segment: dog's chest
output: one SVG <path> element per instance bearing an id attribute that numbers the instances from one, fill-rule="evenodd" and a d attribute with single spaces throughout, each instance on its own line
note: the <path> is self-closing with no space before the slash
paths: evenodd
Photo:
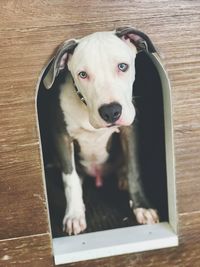
<path id="1" fill-rule="evenodd" d="M 73 84 L 69 85 L 69 83 L 67 87 L 62 88 L 59 98 L 60 98 L 60 105 L 64 116 L 64 120 L 66 124 L 68 134 L 74 139 L 77 140 L 80 147 L 80 153 L 81 163 L 85 168 L 88 174 L 96 177 L 97 175 L 101 174 L 102 165 L 108 158 L 107 145 L 109 140 L 111 136 L 114 132 L 119 132 L 118 128 L 114 127 L 108 128 L 103 128 L 97 129 L 93 128 L 89 122 L 89 116 L 87 108 L 80 102 L 80 100 L 74 92 Z M 68 87 L 72 86 L 72 88 Z"/>
<path id="2" fill-rule="evenodd" d="M 95 176 L 97 175 L 97 172 L 101 172 L 101 168 L 103 163 L 107 160 L 109 155 L 107 149 L 107 145 L 109 140 L 111 136 L 116 130 L 117 129 L 101 129 L 94 131 L 85 130 L 80 128 L 78 129 L 74 129 L 72 130 L 69 126 L 68 131 L 70 135 L 71 136 L 78 141 L 80 147 L 80 151 L 81 163 L 85 168 L 88 174 Z"/>

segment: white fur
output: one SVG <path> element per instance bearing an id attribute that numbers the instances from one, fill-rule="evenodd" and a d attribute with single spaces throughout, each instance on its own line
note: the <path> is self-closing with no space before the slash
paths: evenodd
<path id="1" fill-rule="evenodd" d="M 72 138 L 77 140 L 81 148 L 80 155 L 82 159 L 81 163 L 86 169 L 89 174 L 93 175 L 93 170 L 95 166 L 99 168 L 101 164 L 102 164 L 106 161 L 108 157 L 108 153 L 106 147 L 108 141 L 112 133 L 118 132 L 118 127 L 103 128 L 97 129 L 92 126 L 89 122 L 89 112 L 86 106 L 80 101 L 79 97 L 75 94 L 71 77 L 66 84 L 61 90 L 60 97 L 60 102 L 64 115 L 65 120 L 67 125 L 67 130 L 69 134 Z"/>
<path id="2" fill-rule="evenodd" d="M 111 32 L 98 32 L 85 37 L 81 39 L 73 54 L 68 61 L 68 67 L 72 75 L 79 90 L 86 99 L 89 118 L 89 123 L 95 128 L 107 127 L 107 123 L 99 116 L 98 110 L 101 105 L 117 102 L 122 105 L 122 113 L 120 119 L 116 122 L 120 125 L 129 125 L 133 122 L 135 115 L 135 111 L 132 102 L 132 87 L 135 77 L 135 58 L 137 52 L 135 46 L 128 41 L 122 40 L 116 36 Z M 125 72 L 120 72 L 117 65 L 121 63 L 125 63 L 129 65 L 129 69 Z M 81 79 L 78 74 L 82 71 L 86 71 L 88 75 L 88 79 Z"/>
<path id="3" fill-rule="evenodd" d="M 79 90 L 87 102 L 87 106 L 81 102 L 75 91 L 72 79 L 69 74 L 66 82 L 62 87 L 60 93 L 60 102 L 69 135 L 78 141 L 81 149 L 80 154 L 82 159 L 81 162 L 88 173 L 95 176 L 94 168 L 100 169 L 102 164 L 107 160 L 108 156 L 106 148 L 107 143 L 111 135 L 121 126 L 129 125 L 133 122 L 135 115 L 135 111 L 132 102 L 132 87 L 135 77 L 135 62 L 136 50 L 135 46 L 131 44 L 129 40 L 122 40 L 117 37 L 111 32 L 104 32 L 100 33 L 95 33 L 80 40 L 78 45 L 75 50 L 73 55 L 69 58 L 68 67 Z M 63 222 L 64 229 L 70 234 L 78 234 L 86 228 L 85 213 L 84 202 L 83 204 L 81 182 L 76 171 L 73 154 L 73 172 L 67 175 L 63 173 L 63 179 L 65 186 L 65 193 L 67 201 L 67 207 L 65 216 Z M 100 117 L 98 110 L 101 105 L 112 103 L 117 101 L 122 107 L 122 113 L 115 127 L 108 128 L 108 124 Z M 141 209 L 134 210 L 138 222 L 143 224 L 148 223 L 154 223 L 158 221 L 158 216 L 154 210 Z M 125 72 L 120 72 L 117 65 L 121 63 L 125 63 L 129 65 L 129 69 Z M 78 74 L 82 71 L 86 71 L 89 77 L 88 79 L 81 79 Z"/>
<path id="4" fill-rule="evenodd" d="M 71 137 L 78 140 L 81 149 L 82 165 L 86 167 L 86 171 L 92 175 L 95 167 L 99 169 L 101 165 L 107 160 L 108 154 L 106 150 L 106 146 L 109 139 L 113 132 L 118 131 L 118 127 L 122 125 L 129 125 L 133 122 L 135 115 L 135 111 L 132 102 L 132 87 L 135 77 L 135 64 L 136 48 L 128 41 L 121 40 L 111 32 L 101 32 L 92 34 L 81 39 L 73 54 L 68 61 L 68 67 L 79 90 L 83 95 L 87 103 L 87 106 L 81 102 L 75 91 L 73 82 L 71 76 L 68 75 L 66 83 L 61 89 L 60 98 L 61 107 L 63 111 L 65 120 L 67 125 L 67 130 Z M 109 128 L 107 123 L 100 117 L 98 110 L 100 106 L 113 102 L 118 102 L 122 107 L 122 114 L 117 122 L 117 126 Z M 118 63 L 127 63 L 129 67 L 128 71 L 124 73 L 118 71 Z M 89 80 L 80 79 L 78 75 L 79 71 L 86 71 L 90 77 Z"/>

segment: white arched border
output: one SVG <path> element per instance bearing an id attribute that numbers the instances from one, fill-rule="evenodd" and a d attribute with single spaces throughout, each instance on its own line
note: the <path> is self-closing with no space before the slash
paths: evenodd
<path id="1" fill-rule="evenodd" d="M 54 259 L 56 265 L 100 258 L 137 252 L 141 252 L 158 249 L 172 247 L 178 245 L 178 237 L 177 233 L 178 229 L 177 220 L 176 190 L 175 169 L 175 165 L 173 135 L 172 106 L 171 95 L 171 89 L 169 80 L 166 72 L 157 53 L 148 54 L 152 60 L 158 71 L 161 78 L 164 108 L 165 141 L 166 155 L 168 203 L 169 221 L 160 223 L 153 225 L 142 225 L 123 228 L 83 234 L 76 236 L 53 238 L 52 242 Z M 42 72 L 39 78 L 36 91 L 38 92 L 43 74 L 49 64 L 49 62 Z M 43 169 L 43 180 L 45 191 L 46 192 L 44 168 Z M 43 166 L 43 161 L 41 141 L 40 139 L 41 160 Z M 37 109 L 37 95 L 36 97 L 36 111 Z M 39 122 L 37 126 L 39 132 Z"/>

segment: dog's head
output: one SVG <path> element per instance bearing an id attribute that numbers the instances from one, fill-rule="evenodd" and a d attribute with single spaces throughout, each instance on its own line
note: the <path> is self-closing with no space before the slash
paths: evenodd
<path id="1" fill-rule="evenodd" d="M 126 28 L 125 29 L 119 29 L 113 32 L 101 32 L 95 33 L 78 40 L 71 40 L 64 43 L 59 49 L 54 59 L 49 71 L 44 79 L 45 88 L 50 88 L 61 69 L 64 69 L 66 64 L 72 76 L 75 84 L 87 104 L 90 124 L 95 128 L 109 127 L 114 125 L 123 126 L 132 124 L 135 116 L 135 110 L 132 101 L 132 88 L 135 78 L 135 59 L 137 52 L 137 44 L 141 37 L 133 33 Z"/>

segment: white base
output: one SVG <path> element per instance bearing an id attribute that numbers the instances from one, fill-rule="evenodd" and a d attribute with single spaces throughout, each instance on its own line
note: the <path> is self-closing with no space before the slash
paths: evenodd
<path id="1" fill-rule="evenodd" d="M 160 224 L 148 225 L 143 225 L 123 228 L 111 230 L 102 231 L 93 233 L 83 234 L 77 236 L 73 236 L 57 238 L 53 238 L 53 247 L 55 262 L 56 265 L 100 258 L 123 254 L 164 248 L 176 246 L 178 245 L 178 238 L 169 224 L 170 223 L 158 223 Z"/>

